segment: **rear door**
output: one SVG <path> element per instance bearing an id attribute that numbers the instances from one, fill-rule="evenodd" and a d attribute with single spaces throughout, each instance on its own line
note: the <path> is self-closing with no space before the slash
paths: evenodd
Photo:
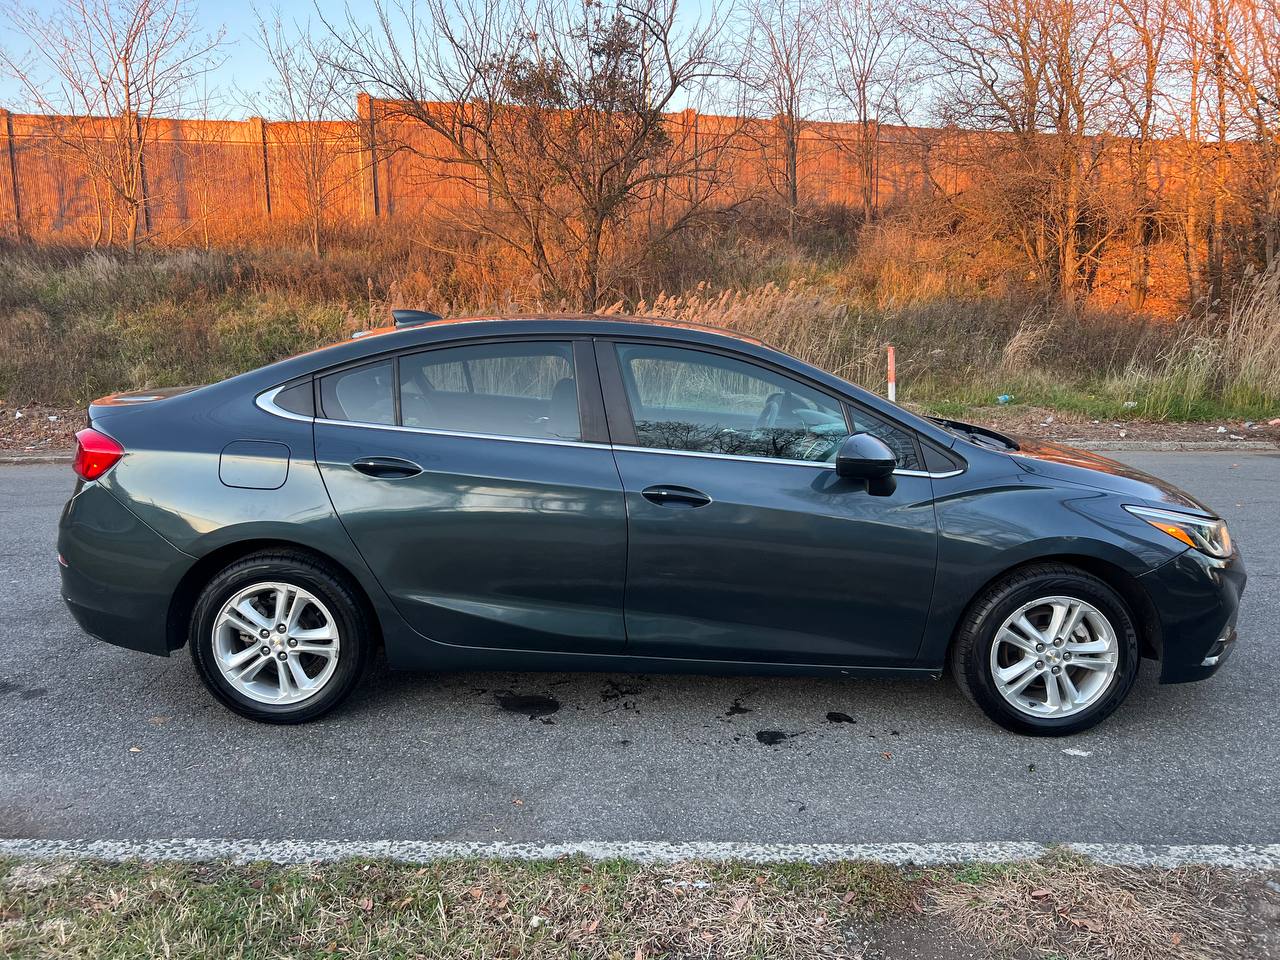
<path id="1" fill-rule="evenodd" d="M 507 339 L 434 348 L 335 371 L 319 380 L 316 456 L 333 504 L 362 555 L 409 624 L 432 640 L 453 645 L 529 650 L 617 653 L 623 646 L 622 594 L 624 585 L 626 524 L 621 484 L 607 440 L 594 358 L 588 341 Z"/>
<path id="2" fill-rule="evenodd" d="M 665 344 L 598 341 L 597 350 L 618 464 L 625 490 L 629 530 L 626 609 L 629 654 L 711 660 L 899 666 L 915 661 L 934 587 L 937 546 L 931 479 L 921 471 L 916 441 L 908 431 L 854 408 L 819 388 L 737 354 Z M 862 482 L 838 479 L 832 467 L 837 446 L 850 432 L 875 432 L 897 452 L 901 468 L 892 496 L 871 496 Z"/>

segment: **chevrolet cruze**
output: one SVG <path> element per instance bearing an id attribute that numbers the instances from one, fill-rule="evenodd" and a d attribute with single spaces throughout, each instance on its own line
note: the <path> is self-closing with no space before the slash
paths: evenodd
<path id="1" fill-rule="evenodd" d="M 1195 498 L 1153 477 L 1087 452 L 1007 437 L 972 425 L 917 416 L 835 376 L 734 333 L 665 322 L 558 316 L 448 320 L 399 311 L 397 325 L 200 388 L 116 395 L 91 404 L 75 457 L 76 488 L 60 519 L 59 556 L 64 601 L 88 634 L 162 657 L 186 645 L 209 691 L 232 710 L 255 720 L 288 724 L 320 717 L 348 696 L 377 647 L 393 667 L 428 670 L 578 670 L 858 676 L 952 675 L 991 720 L 1023 734 L 1064 735 L 1095 725 L 1126 699 L 1143 657 L 1158 660 L 1163 683 L 1208 678 L 1231 654 L 1245 571 L 1223 521 Z"/>

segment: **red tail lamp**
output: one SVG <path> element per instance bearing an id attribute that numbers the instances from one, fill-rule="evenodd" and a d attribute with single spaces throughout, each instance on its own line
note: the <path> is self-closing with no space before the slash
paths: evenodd
<path id="1" fill-rule="evenodd" d="M 75 434 L 77 444 L 72 466 L 75 473 L 86 481 L 92 481 L 101 477 L 107 472 L 123 457 L 125 450 L 116 440 L 92 428 L 85 428 Z"/>

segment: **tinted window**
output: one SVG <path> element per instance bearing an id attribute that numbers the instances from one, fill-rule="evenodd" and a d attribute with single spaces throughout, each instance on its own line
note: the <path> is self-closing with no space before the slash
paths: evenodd
<path id="1" fill-rule="evenodd" d="M 340 371 L 322 378 L 320 382 L 321 405 L 327 419 L 384 424 L 395 424 L 393 371 L 390 360 Z"/>
<path id="2" fill-rule="evenodd" d="M 833 462 L 841 441 L 849 434 L 841 402 L 826 394 L 755 364 L 702 351 L 649 345 L 618 345 L 618 351 L 639 445 L 653 448 L 822 462 Z M 854 431 L 872 433 L 885 441 L 898 456 L 899 466 L 913 469 L 919 463 L 909 434 L 865 413 L 855 413 Z"/>
<path id="3" fill-rule="evenodd" d="M 840 442 L 848 433 L 840 403 L 811 388 L 750 363 L 702 351 L 647 345 L 619 345 L 618 351 L 639 445 L 654 448 L 823 462 L 833 460 Z"/>
<path id="4" fill-rule="evenodd" d="M 274 402 L 281 409 L 307 417 L 314 416 L 313 384 L 308 380 L 284 389 L 276 395 Z"/>
<path id="5" fill-rule="evenodd" d="M 534 438 L 581 439 L 578 403 L 571 344 L 519 342 L 446 348 L 405 356 L 400 359 L 401 418 L 404 425 L 450 431 Z"/>
<path id="6" fill-rule="evenodd" d="M 879 438 L 894 452 L 898 468 L 903 469 L 918 470 L 922 468 L 916 445 L 912 437 L 908 432 L 855 407 L 852 416 L 854 432 L 866 432 Z"/>

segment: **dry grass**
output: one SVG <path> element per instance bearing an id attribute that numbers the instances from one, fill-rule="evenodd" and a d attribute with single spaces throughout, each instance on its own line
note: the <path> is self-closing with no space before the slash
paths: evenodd
<path id="1" fill-rule="evenodd" d="M 1222 342 L 1222 358 L 1225 380 L 1233 391 L 1260 396 L 1280 396 L 1280 259 L 1264 272 L 1251 274 L 1235 289 Z"/>
<path id="2" fill-rule="evenodd" d="M 1071 313 L 1003 288 L 987 267 L 952 263 L 948 245 L 928 234 L 913 239 L 901 224 L 885 223 L 852 255 L 733 236 L 708 236 L 681 267 L 657 264 L 606 312 L 635 312 L 727 327 L 750 334 L 879 393 L 885 389 L 885 347 L 896 346 L 900 399 L 939 413 L 962 416 L 1006 393 L 1019 402 L 1103 418 L 1267 420 L 1280 413 L 1280 282 L 1276 271 L 1247 278 L 1236 291 L 1228 317 L 1185 324 L 1152 323 L 1123 312 L 1081 309 Z M 76 404 L 113 390 L 208 382 L 344 337 L 352 330 L 384 322 L 392 306 L 430 307 L 450 315 L 571 308 L 570 304 L 542 301 L 483 247 L 461 256 L 446 256 L 426 234 L 416 246 L 408 237 L 382 239 L 367 250 L 336 248 L 321 262 L 287 249 L 234 253 L 186 251 L 127 260 L 111 255 L 27 250 L 0 258 L 0 396 L 12 404 Z M 666 275 L 673 293 L 639 294 Z"/>
<path id="3" fill-rule="evenodd" d="M 1127 870 L 1057 853 L 1036 862 L 912 871 L 868 863 L 768 866 L 727 863 L 656 865 L 574 859 L 545 862 L 440 861 L 424 865 L 358 861 L 300 866 L 0 861 L 0 955 L 17 958 L 235 957 L 468 958 L 531 957 L 618 960 L 855 957 L 884 928 L 886 948 L 914 927 L 926 931 L 931 942 L 964 948 L 942 954 L 1034 957 L 1061 960 L 1181 960 L 1263 956 L 1274 942 L 1263 926 L 1280 913 L 1280 901 L 1257 878 L 1218 869 Z"/>
<path id="4" fill-rule="evenodd" d="M 70 868 L 10 866 L 0 888 L 0 953 L 7 957 L 278 957 L 282 956 L 437 957 L 655 958 L 662 957 L 801 958 L 841 953 L 843 922 L 900 912 L 909 906 L 914 888 L 895 869 L 851 863 L 826 869 L 694 864 L 660 867 L 568 860 L 545 863 L 444 862 L 421 866 L 357 862 L 311 867 L 75 864 Z"/>
<path id="5" fill-rule="evenodd" d="M 1207 959 L 1249 955 L 1240 951 L 1245 948 L 1243 882 L 1240 876 L 1206 868 L 1136 869 L 1097 865 L 1081 857 L 1057 854 L 1038 862 L 958 871 L 935 889 L 928 910 L 947 918 L 963 936 L 1005 951 L 1020 949 L 1042 957 L 1112 957 L 1127 960 Z"/>

